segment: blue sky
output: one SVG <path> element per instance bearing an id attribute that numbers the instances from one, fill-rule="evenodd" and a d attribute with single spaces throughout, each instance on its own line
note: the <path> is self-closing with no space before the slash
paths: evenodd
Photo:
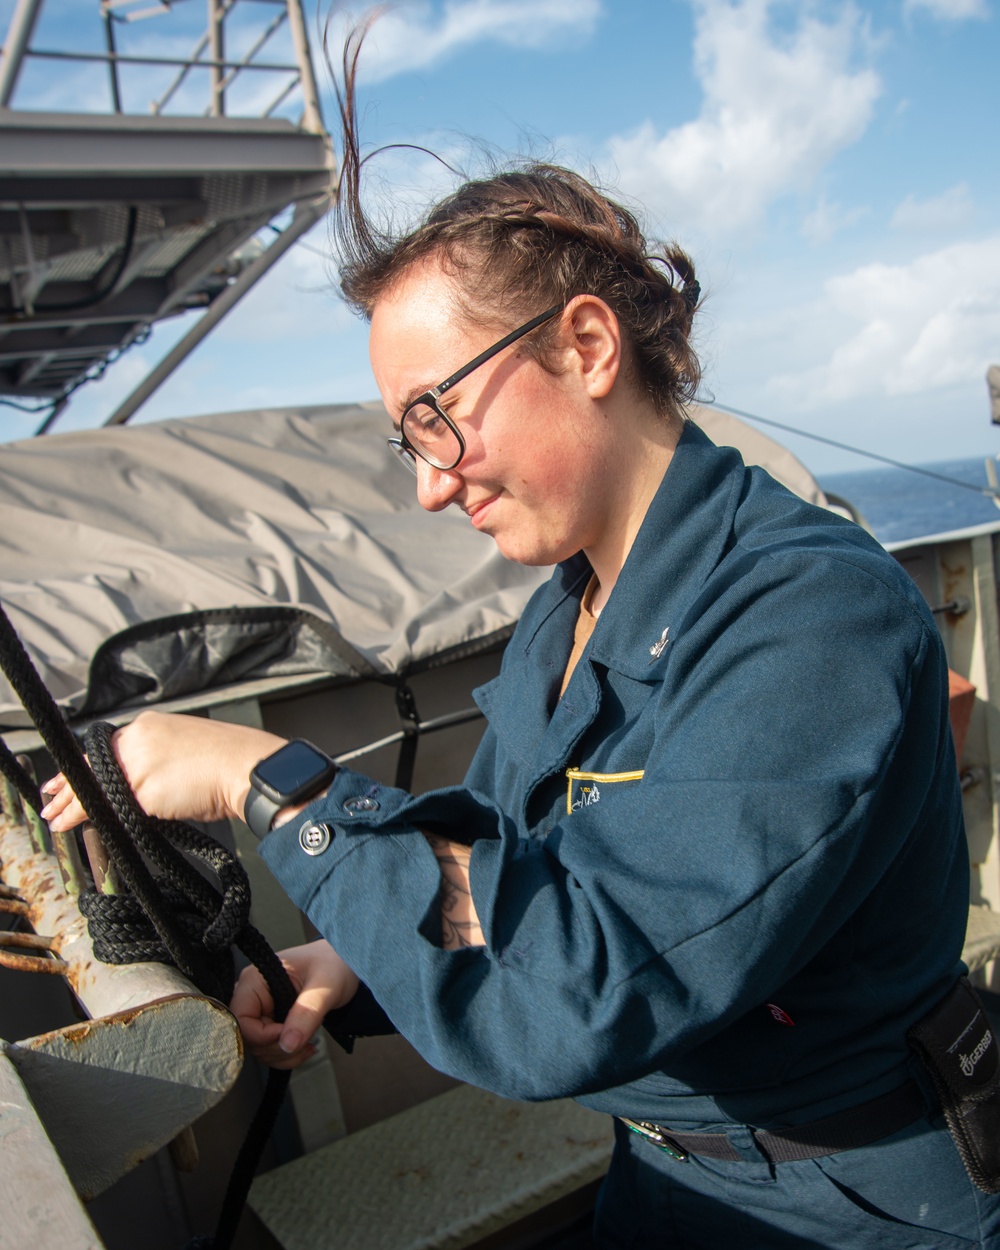
<path id="1" fill-rule="evenodd" d="M 898 0 L 865 4 L 761 0 L 401 0 L 378 21 L 368 45 L 361 87 L 366 144 L 421 142 L 475 173 L 479 140 L 506 154 L 526 150 L 599 175 L 631 204 L 642 206 L 652 234 L 677 238 L 693 254 L 707 298 L 696 334 L 705 365 L 705 397 L 913 463 L 997 452 L 1000 438 L 989 422 L 984 370 L 1000 358 L 1000 169 L 996 155 L 999 0 Z M 141 419 L 241 408 L 374 398 L 364 327 L 336 302 L 321 225 L 251 295 L 144 408 Z M 177 322 L 162 327 L 72 400 L 59 429 L 97 425 L 185 327 Z M 426 159 L 388 154 L 372 163 L 392 204 L 419 204 L 448 187 L 440 169 Z M 18 106 L 98 103 L 100 90 L 63 74 L 59 84 L 26 78 Z M 80 0 L 49 0 L 52 42 L 87 17 L 77 39 L 99 42 L 100 29 Z M 866 461 L 804 440 L 781 436 L 816 472 L 862 468 Z M 0 434 L 26 436 L 33 423 L 0 408 Z M 142 23 L 161 48 L 171 18 Z M 138 111 L 153 93 L 146 82 L 131 92 Z M 177 7 L 199 21 L 202 4 Z M 0 0 L 3 26 L 14 0 Z"/>

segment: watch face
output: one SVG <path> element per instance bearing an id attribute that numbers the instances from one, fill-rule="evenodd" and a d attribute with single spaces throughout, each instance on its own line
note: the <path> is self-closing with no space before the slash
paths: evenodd
<path id="1" fill-rule="evenodd" d="M 309 794 L 320 788 L 336 772 L 336 767 L 330 759 L 306 742 L 299 740 L 293 740 L 273 754 L 258 763 L 251 775 L 254 782 L 261 791 L 276 801 L 295 801 L 298 797 Z"/>

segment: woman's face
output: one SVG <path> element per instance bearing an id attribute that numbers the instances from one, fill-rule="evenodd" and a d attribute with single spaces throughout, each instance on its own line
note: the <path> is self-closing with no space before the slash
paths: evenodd
<path id="1" fill-rule="evenodd" d="M 593 389 L 568 326 L 557 329 L 568 345 L 555 351 L 562 372 L 552 375 L 523 352 L 523 343 L 515 343 L 472 373 L 442 397 L 441 405 L 462 432 L 467 450 L 455 470 L 438 470 L 418 458 L 417 492 L 420 505 L 434 512 L 455 503 L 477 529 L 492 536 L 505 557 L 530 565 L 555 563 L 596 542 L 606 523 L 614 494 L 608 469 L 614 430 L 592 395 Z M 380 394 L 395 423 L 413 398 L 437 385 L 505 333 L 468 325 L 456 307 L 454 283 L 431 261 L 414 267 L 376 304 L 371 322 L 370 355 Z"/>

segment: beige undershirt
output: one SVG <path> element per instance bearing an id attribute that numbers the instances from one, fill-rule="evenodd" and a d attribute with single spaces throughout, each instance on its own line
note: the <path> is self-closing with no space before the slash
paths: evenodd
<path id="1" fill-rule="evenodd" d="M 582 653 L 591 637 L 597 621 L 599 613 L 595 614 L 592 609 L 594 595 L 599 585 L 595 574 L 593 573 L 581 599 L 580 609 L 575 628 L 573 645 L 564 674 L 560 691 L 560 698 L 564 693 Z"/>

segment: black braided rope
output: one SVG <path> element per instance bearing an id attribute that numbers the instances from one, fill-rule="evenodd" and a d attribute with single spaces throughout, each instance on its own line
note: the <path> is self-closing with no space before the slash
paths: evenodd
<path id="1" fill-rule="evenodd" d="M 0 737 L 0 771 L 14 787 L 22 798 L 36 813 L 40 813 L 43 804 L 38 784 L 23 767 Z"/>
<path id="2" fill-rule="evenodd" d="M 107 896 L 90 889 L 79 894 L 80 911 L 87 917 L 97 959 L 116 964 L 152 960 L 175 965 L 204 993 L 228 1003 L 235 980 L 230 946 L 236 945 L 262 973 L 274 1000 L 274 1019 L 283 1022 L 297 995 L 285 968 L 263 936 L 249 923 L 250 887 L 244 868 L 232 854 L 204 833 L 185 823 L 149 817 L 139 806 L 118 763 L 112 744 L 114 727 L 102 721 L 90 727 L 86 736 L 87 758 L 34 667 L 4 611 L 0 607 L 0 666 L 37 728 L 59 770 L 63 773 L 101 836 L 111 862 L 128 893 Z M 229 1250 L 263 1149 L 273 1129 L 291 1072 L 271 1069 L 262 1099 L 234 1164 L 213 1238 L 197 1237 L 188 1250 Z M 0 739 L 0 769 L 36 811 L 42 806 L 38 789 Z M 191 856 L 216 876 L 218 889 L 185 856 Z"/>
<path id="3" fill-rule="evenodd" d="M 114 808 L 120 826 L 105 843 L 115 868 L 128 873 L 132 895 L 108 896 L 91 892 L 81 896 L 81 910 L 91 922 L 96 954 L 112 963 L 133 962 L 156 950 L 155 959 L 181 967 L 203 991 L 228 1002 L 234 980 L 230 948 L 249 925 L 250 891 L 244 868 L 222 846 L 187 824 L 148 817 L 140 808 L 121 771 L 112 746 L 114 727 L 102 721 L 89 728 L 85 741 L 90 766 Z M 183 849 L 215 873 L 222 887 L 221 893 L 180 853 Z M 133 887 L 141 881 L 143 896 Z M 147 864 L 159 871 L 155 879 Z"/>

